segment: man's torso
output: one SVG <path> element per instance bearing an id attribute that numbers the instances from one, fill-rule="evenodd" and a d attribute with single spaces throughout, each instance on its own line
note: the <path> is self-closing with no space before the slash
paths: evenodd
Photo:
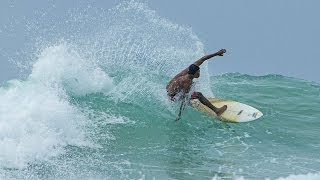
<path id="1" fill-rule="evenodd" d="M 168 96 L 172 97 L 179 93 L 189 93 L 190 89 L 192 85 L 192 80 L 186 75 L 178 77 L 176 79 L 172 80 L 170 84 L 167 87 Z"/>

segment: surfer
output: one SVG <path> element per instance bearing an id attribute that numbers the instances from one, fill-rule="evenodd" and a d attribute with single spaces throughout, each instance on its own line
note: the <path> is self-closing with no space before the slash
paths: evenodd
<path id="1" fill-rule="evenodd" d="M 211 58 L 217 56 L 223 56 L 223 54 L 227 52 L 224 48 L 218 51 L 218 52 L 204 56 L 203 57 L 196 61 L 187 68 L 182 71 L 178 74 L 170 81 L 166 87 L 167 91 L 167 94 L 172 101 L 178 100 L 182 100 L 177 120 L 179 120 L 181 116 L 182 111 L 184 108 L 186 99 L 191 88 L 193 83 L 193 79 L 196 78 L 200 77 L 200 67 L 199 67 L 202 63 Z M 193 99 L 199 99 L 200 102 L 205 105 L 211 109 L 219 116 L 228 108 L 225 104 L 222 108 L 218 108 L 211 104 L 209 100 L 205 97 L 203 95 L 201 92 L 193 92 L 190 98 Z"/>

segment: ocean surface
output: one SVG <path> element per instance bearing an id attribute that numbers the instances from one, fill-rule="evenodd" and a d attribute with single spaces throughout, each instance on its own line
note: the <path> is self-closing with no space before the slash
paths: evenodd
<path id="1" fill-rule="evenodd" d="M 104 9 L 88 6 L 70 11 L 62 21 L 56 19 L 52 14 L 39 12 L 39 19 L 28 20 L 24 22 L 27 48 L 18 53 L 7 53 L 10 57 L 21 69 L 21 77 L 0 84 L 0 179 L 190 179 L 320 179 L 320 108 L 320 85 L 314 82 L 273 74 L 262 76 L 253 76 L 237 73 L 229 73 L 216 76 L 209 76 L 207 63 L 201 67 L 201 76 L 196 84 L 197 89 L 207 96 L 235 100 L 256 107 L 265 114 L 261 119 L 247 123 L 227 123 L 213 119 L 187 106 L 180 121 L 175 121 L 179 105 L 169 101 L 166 95 L 165 86 L 171 77 L 205 54 L 203 44 L 193 32 L 191 28 L 184 27 L 159 16 L 144 3 L 136 1 L 126 1 L 111 9 Z"/>

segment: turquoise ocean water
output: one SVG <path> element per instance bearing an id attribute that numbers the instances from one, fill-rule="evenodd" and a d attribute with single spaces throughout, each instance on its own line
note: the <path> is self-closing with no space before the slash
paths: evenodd
<path id="1" fill-rule="evenodd" d="M 320 121 L 320 87 L 318 83 L 277 75 L 253 76 L 237 73 L 229 73 L 213 77 L 209 77 L 207 63 L 202 66 L 202 74 L 197 83 L 197 88 L 207 96 L 212 96 L 240 101 L 260 109 L 265 114 L 259 120 L 247 123 L 231 124 L 212 119 L 189 107 L 185 109 L 181 121 L 175 122 L 178 105 L 167 100 L 165 86 L 172 76 L 204 54 L 204 46 L 191 29 L 173 23 L 159 16 L 144 3 L 133 1 L 127 1 L 109 10 L 89 6 L 69 12 L 65 21 L 57 21 L 53 16 L 45 15 L 38 19 L 24 22 L 29 28 L 24 31 L 33 46 L 17 55 L 12 57 L 23 69 L 26 75 L 21 78 L 3 82 L 0 89 L 0 179 L 200 179 L 320 179 L 319 131 Z"/>

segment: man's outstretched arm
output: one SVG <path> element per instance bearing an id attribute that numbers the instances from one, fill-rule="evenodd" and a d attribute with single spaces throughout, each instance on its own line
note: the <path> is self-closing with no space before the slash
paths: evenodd
<path id="1" fill-rule="evenodd" d="M 206 55 L 201 58 L 193 63 L 194 64 L 198 66 L 199 66 L 205 61 L 215 56 L 223 56 L 224 53 L 226 53 L 226 50 L 224 49 L 222 49 L 217 52 L 212 54 Z M 182 71 L 173 78 L 173 79 L 180 76 L 184 75 L 188 73 L 188 67 Z"/>
<path id="2" fill-rule="evenodd" d="M 224 49 L 219 50 L 218 52 L 204 56 L 198 60 L 193 63 L 194 64 L 198 66 L 199 66 L 205 61 L 215 56 L 223 56 L 224 53 L 226 53 L 226 50 Z M 188 73 L 188 66 L 187 68 L 183 70 L 179 73 L 173 78 L 172 79 L 168 84 L 166 87 L 167 90 L 169 84 L 174 80 L 179 77 L 184 75 Z"/>
<path id="3" fill-rule="evenodd" d="M 198 66 L 199 66 L 205 61 L 213 57 L 218 56 L 223 56 L 224 53 L 226 53 L 226 50 L 224 49 L 219 50 L 218 52 L 204 56 L 198 60 L 193 63 L 194 64 Z"/>

